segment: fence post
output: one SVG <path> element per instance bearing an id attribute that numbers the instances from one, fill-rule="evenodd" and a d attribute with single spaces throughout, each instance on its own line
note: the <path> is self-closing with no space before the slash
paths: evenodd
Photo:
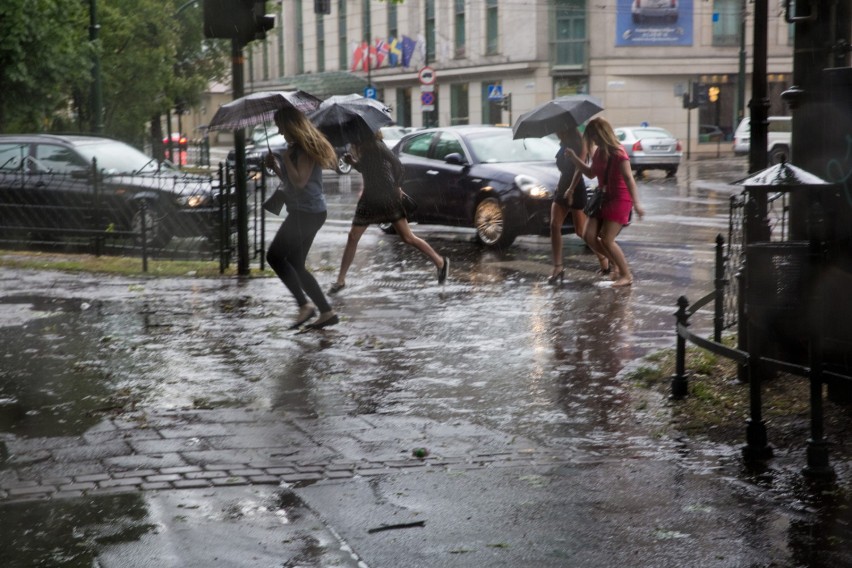
<path id="1" fill-rule="evenodd" d="M 141 235 L 142 257 L 143 264 L 142 269 L 146 274 L 148 271 L 147 224 L 149 211 L 148 213 L 147 199 L 142 199 L 139 204 L 140 208 L 141 222 Z"/>
<path id="2" fill-rule="evenodd" d="M 765 424 L 762 418 L 762 378 L 765 374 L 761 357 L 753 352 L 749 353 L 747 368 L 749 383 L 749 394 L 750 416 L 747 421 L 746 444 L 742 449 L 743 460 L 748 464 L 755 464 L 771 458 L 773 454 L 772 448 L 768 444 L 768 439 Z M 753 347 L 757 342 L 756 337 L 759 332 L 752 323 L 748 322 L 746 326 L 748 330 L 748 344 Z"/>
<path id="3" fill-rule="evenodd" d="M 680 296 L 677 301 L 678 309 L 676 313 L 676 365 L 675 374 L 672 378 L 671 385 L 671 397 L 674 399 L 681 399 L 688 394 L 688 379 L 686 375 L 685 364 L 685 357 L 686 341 L 680 334 L 680 327 L 688 327 L 689 323 L 688 320 L 687 309 L 689 302 L 685 296 Z"/>
<path id="4" fill-rule="evenodd" d="M 718 234 L 716 240 L 715 271 L 714 287 L 715 291 L 714 314 L 714 341 L 721 344 L 722 338 L 722 330 L 724 326 L 724 288 L 727 281 L 724 277 L 725 272 L 724 261 L 724 239 L 721 234 Z"/>
<path id="5" fill-rule="evenodd" d="M 219 273 L 223 275 L 228 266 L 228 259 L 226 256 L 226 244 L 229 238 L 230 226 L 228 211 L 230 206 L 228 197 L 229 189 L 226 184 L 226 178 L 224 172 L 224 167 L 221 162 L 218 168 L 219 202 L 219 236 L 218 240 L 219 266 Z"/>

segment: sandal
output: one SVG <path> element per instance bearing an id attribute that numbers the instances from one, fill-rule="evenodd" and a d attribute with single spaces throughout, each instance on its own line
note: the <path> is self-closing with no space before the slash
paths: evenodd
<path id="1" fill-rule="evenodd" d="M 329 290 L 329 294 L 336 294 L 341 291 L 346 287 L 346 283 L 336 283 L 331 286 Z"/>
<path id="2" fill-rule="evenodd" d="M 564 284 L 564 279 L 565 269 L 560 265 L 554 265 L 554 272 L 547 278 L 547 283 L 551 285 L 555 285 L 558 279 L 560 284 Z"/>

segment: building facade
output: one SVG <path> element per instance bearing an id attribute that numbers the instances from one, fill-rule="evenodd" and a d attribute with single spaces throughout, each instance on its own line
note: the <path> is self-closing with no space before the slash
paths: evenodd
<path id="1" fill-rule="evenodd" d="M 315 14 L 315 1 L 284 0 L 275 4 L 276 24 L 264 40 L 253 41 L 246 48 L 246 91 L 301 88 L 322 97 L 353 92 L 373 94 L 391 108 L 398 123 L 405 126 L 443 125 L 472 123 L 509 124 L 536 105 L 563 94 L 588 93 L 603 100 L 606 117 L 616 126 L 646 122 L 669 129 L 695 151 L 717 151 L 720 138 L 723 151 L 730 152 L 729 140 L 742 115 L 748 115 L 751 84 L 753 18 L 748 0 L 670 0 L 666 9 L 652 9 L 660 3 L 632 0 L 406 0 L 400 4 L 377 0 L 330 0 L 330 14 Z M 779 95 L 791 85 L 793 31 L 780 10 L 772 11 L 768 24 L 768 74 L 771 114 L 789 114 Z M 694 110 L 684 109 L 684 95 L 703 100 Z M 426 66 L 433 72 L 419 73 Z"/>

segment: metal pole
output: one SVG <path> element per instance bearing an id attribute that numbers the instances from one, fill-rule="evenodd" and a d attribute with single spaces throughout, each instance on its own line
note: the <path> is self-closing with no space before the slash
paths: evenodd
<path id="1" fill-rule="evenodd" d="M 767 83 L 767 69 L 768 41 L 767 37 L 768 19 L 768 0 L 754 0 L 754 43 L 752 85 L 752 99 L 749 105 L 750 109 L 750 132 L 749 173 L 754 173 L 766 169 L 768 162 L 768 146 L 767 142 L 768 124 L 767 118 L 769 105 Z"/>
<path id="2" fill-rule="evenodd" d="M 92 55 L 92 70 L 93 80 L 91 92 L 92 99 L 91 103 L 92 121 L 92 129 L 94 133 L 102 133 L 104 128 L 103 121 L 103 109 L 100 64 L 97 46 L 94 47 Z M 97 11 L 96 0 L 90 0 L 90 18 L 89 37 L 90 43 L 95 43 L 98 39 L 100 26 L 97 22 Z"/>
<path id="3" fill-rule="evenodd" d="M 249 262 L 248 217 L 246 176 L 245 141 L 245 130 L 241 128 L 234 131 L 235 163 L 235 181 L 237 205 L 237 258 L 238 275 L 245 276 L 250 273 Z M 244 71 L 243 67 L 244 61 L 241 42 L 235 37 L 232 41 L 232 61 L 233 95 L 234 100 L 244 96 Z"/>
<path id="4" fill-rule="evenodd" d="M 724 239 L 720 233 L 716 238 L 715 275 L 714 285 L 715 289 L 714 314 L 714 341 L 721 344 L 722 336 L 722 329 L 724 326 L 724 287 L 726 283 L 724 276 L 724 256 L 723 252 L 724 246 Z"/>
<path id="5" fill-rule="evenodd" d="M 747 0 L 742 0 L 741 7 L 741 17 L 739 39 L 739 61 L 737 95 L 735 128 L 740 122 L 744 117 L 745 95 L 746 47 L 746 28 Z"/>

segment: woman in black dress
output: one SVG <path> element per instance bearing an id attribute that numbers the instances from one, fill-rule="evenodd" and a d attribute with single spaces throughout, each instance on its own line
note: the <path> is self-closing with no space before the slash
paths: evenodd
<path id="1" fill-rule="evenodd" d="M 343 158 L 362 174 L 364 188 L 357 205 L 336 281 L 329 291 L 333 295 L 345 288 L 345 277 L 354 258 L 359 240 L 369 224 L 391 223 L 403 242 L 416 248 L 431 259 L 437 269 L 439 285 L 445 282 L 448 274 L 449 262 L 448 257 L 439 255 L 427 242 L 413 234 L 407 222 L 401 187 L 404 171 L 402 164 L 381 139 L 381 133 L 376 133 L 355 144 L 351 144 L 355 155 L 347 153 Z"/>
<path id="2" fill-rule="evenodd" d="M 586 196 L 585 185 L 582 177 L 567 153 L 569 147 L 584 160 L 586 156 L 586 149 L 582 136 L 577 128 L 560 130 L 557 134 L 560 141 L 560 147 L 555 159 L 561 174 L 551 207 L 550 230 L 553 264 L 553 268 L 547 283 L 554 284 L 564 278 L 563 259 L 562 226 L 567 215 L 571 213 L 575 233 L 582 239 L 587 219 L 583 210 L 586 203 Z M 577 190 L 573 192 L 571 203 L 566 198 L 568 190 L 573 187 Z"/>

